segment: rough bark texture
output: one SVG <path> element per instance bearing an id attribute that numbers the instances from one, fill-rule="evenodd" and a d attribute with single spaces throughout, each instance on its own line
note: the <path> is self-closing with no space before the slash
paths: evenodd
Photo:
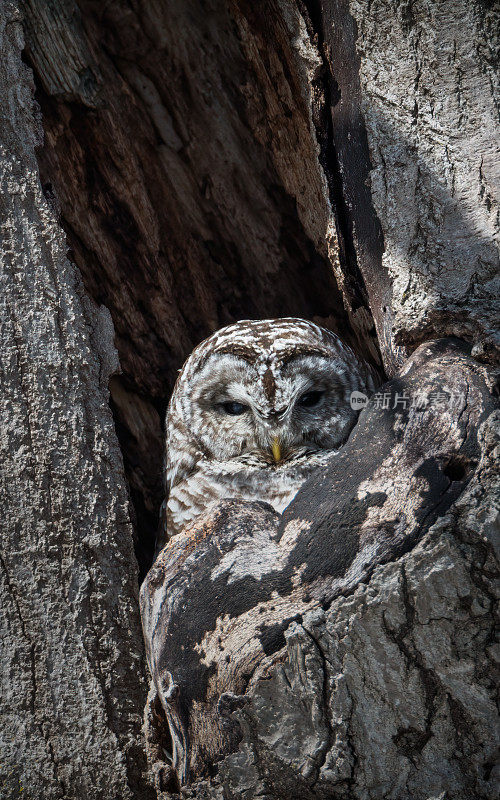
<path id="1" fill-rule="evenodd" d="M 147 748 L 159 796 L 180 786 L 198 800 L 345 798 L 492 799 L 495 795 L 492 622 L 494 609 L 495 440 L 490 390 L 480 363 L 493 359 L 496 343 L 495 239 L 498 234 L 498 138 L 494 128 L 496 3 L 434 0 L 273 0 L 265 3 L 213 0 L 22 0 L 0 4 L 2 132 L 2 405 L 2 592 L 2 798 L 148 798 L 143 772 Z M 146 710 L 147 744 L 138 731 L 145 686 L 131 518 L 140 574 L 150 567 L 161 489 L 162 416 L 178 368 L 194 344 L 220 325 L 237 318 L 299 314 L 332 328 L 389 377 L 396 375 L 413 349 L 433 338 L 457 335 L 473 346 L 471 358 L 449 343 L 446 357 L 421 349 L 391 389 L 468 386 L 464 406 L 426 420 L 370 406 L 339 460 L 318 484 L 308 484 L 282 521 L 264 508 L 227 508 L 175 543 L 149 576 L 144 598 L 145 624 L 154 679 Z M 219 593 L 210 595 L 210 569 L 221 569 L 205 527 L 238 569 L 255 568 L 255 548 L 281 563 L 260 563 L 261 576 L 239 596 L 221 571 Z M 197 574 L 202 589 L 179 614 L 186 565 Z M 150 627 L 156 615 L 175 636 L 167 641 Z M 33 69 L 37 106 L 29 71 L 21 61 L 21 20 L 27 42 L 23 57 Z M 148 607 L 151 596 L 166 598 L 160 610 Z M 256 635 L 241 642 L 249 617 Z"/>
<path id="2" fill-rule="evenodd" d="M 457 335 L 476 342 L 476 355 L 489 357 L 492 349 L 498 351 L 498 297 L 500 293 L 498 263 L 500 151 L 498 132 L 498 4 L 472 0 L 445 2 L 393 0 L 324 0 L 307 4 L 321 9 L 316 23 L 339 98 L 332 110 L 332 135 L 342 174 L 345 201 L 350 210 L 354 246 L 368 291 L 387 370 L 391 374 L 404 356 L 401 345 L 410 347 L 436 335 Z"/>
<path id="3" fill-rule="evenodd" d="M 21 60 L 22 32 L 20 15 L 11 3 L 2 7 L 0 34 L 0 94 L 5 115 L 1 131 L 0 186 L 2 229 L 1 319 L 2 323 L 1 477 L 2 517 L 1 576 L 2 697 L 0 791 L 1 798 L 146 798 L 148 793 L 143 774 L 145 763 L 139 728 L 144 700 L 143 659 L 137 600 L 137 573 L 122 460 L 108 403 L 107 380 L 118 363 L 109 311 L 95 306 L 85 295 L 79 274 L 67 259 L 64 236 L 42 194 L 34 151 L 41 133 L 32 98 L 32 75 Z"/>
<path id="4" fill-rule="evenodd" d="M 348 280 L 347 313 L 335 277 L 344 282 L 342 232 L 330 203 L 328 184 L 319 162 L 311 104 L 321 60 L 295 7 L 273 2 L 256 9 L 252 3 L 188 2 L 95 3 L 88 0 L 48 4 L 39 0 L 26 1 L 28 57 L 35 71 L 46 139 L 39 156 L 43 187 L 58 207 L 75 262 L 81 270 L 88 293 L 111 311 L 122 370 L 110 387 L 145 552 L 141 567 L 148 568 L 161 493 L 161 419 L 179 368 L 195 344 L 221 326 L 239 318 L 285 316 L 309 317 L 333 329 L 374 363 L 381 363 L 361 275 Z"/>
<path id="5" fill-rule="evenodd" d="M 481 429 L 491 451 L 494 401 L 481 370 L 450 341 L 419 347 L 400 376 L 376 393 L 344 448 L 303 486 L 282 517 L 264 504 L 225 503 L 166 545 L 141 589 L 143 626 L 153 680 L 147 710 L 148 739 L 158 789 L 190 784 L 219 766 L 208 796 L 288 798 L 369 797 L 427 798 L 447 791 L 461 800 L 471 796 L 493 798 L 496 787 L 489 777 L 496 749 L 496 685 L 491 669 L 494 622 L 494 584 L 500 573 L 487 535 L 471 536 L 453 521 L 459 512 L 454 504 L 470 480 L 481 489 L 486 445 L 477 439 Z M 163 765 L 158 746 L 167 718 L 172 736 L 172 764 Z M 431 398 L 419 408 L 403 408 L 402 397 L 415 398 Z M 487 562 L 479 584 L 477 567 Z M 384 395 L 390 397 L 389 408 L 382 408 Z M 400 557 L 421 541 L 409 556 Z M 384 570 L 380 563 L 396 561 Z"/>

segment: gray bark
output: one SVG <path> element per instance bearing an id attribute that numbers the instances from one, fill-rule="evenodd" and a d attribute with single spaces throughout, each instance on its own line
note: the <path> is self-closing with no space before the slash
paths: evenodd
<path id="1" fill-rule="evenodd" d="M 408 350 L 431 336 L 457 335 L 475 342 L 478 357 L 498 350 L 498 262 L 500 155 L 498 133 L 498 4 L 477 2 L 392 2 L 382 0 L 323 0 L 313 22 L 327 68 L 322 89 L 331 101 L 331 147 L 338 161 L 355 254 L 367 290 L 386 370 L 391 376 L 402 363 Z"/>
<path id="2" fill-rule="evenodd" d="M 176 793 L 207 800 L 318 798 L 486 798 L 496 797 L 493 663 L 498 490 L 493 462 L 498 452 L 488 364 L 497 349 L 498 138 L 495 126 L 495 3 L 346 0 L 248 2 L 39 0 L 0 5 L 2 118 L 0 172 L 2 187 L 2 525 L 2 798 L 145 798 Z M 397 412 L 381 423 L 373 403 L 322 484 L 308 484 L 281 521 L 266 510 L 225 507 L 163 553 L 143 588 L 143 616 L 152 680 L 149 698 L 138 607 L 137 568 L 148 570 L 161 492 L 161 417 L 178 369 L 194 344 L 217 327 L 242 316 L 304 315 L 335 330 L 401 391 L 415 380 L 438 391 L 467 386 L 466 402 L 451 415 L 406 419 L 406 439 Z M 284 567 L 256 578 L 261 606 L 242 604 L 223 577 L 213 602 L 226 616 L 210 618 L 210 568 L 222 575 L 221 550 L 244 572 L 255 541 Z M 288 524 L 306 555 L 297 560 L 303 579 L 285 572 L 292 541 L 280 555 L 272 538 Z M 176 633 L 170 643 L 154 631 L 151 597 L 163 597 L 159 618 Z M 448 341 L 438 356 L 425 342 L 457 335 L 473 346 L 471 357 Z M 185 568 L 198 589 L 180 615 L 176 604 L 186 591 Z M 377 482 L 377 497 L 361 502 Z"/>
<path id="3" fill-rule="evenodd" d="M 193 524 L 164 547 L 141 589 L 142 620 L 152 678 L 147 717 L 150 756 L 158 788 L 172 792 L 205 777 L 193 796 L 254 798 L 399 798 L 421 800 L 448 792 L 458 800 L 474 797 L 494 798 L 497 788 L 492 770 L 498 739 L 495 670 L 495 581 L 498 577 L 492 498 L 498 502 L 498 482 L 491 459 L 498 442 L 498 416 L 483 371 L 451 342 L 445 340 L 418 348 L 399 377 L 381 388 L 391 398 L 388 410 L 372 399 L 346 445 L 304 485 L 282 516 L 260 504 L 226 503 Z M 443 395 L 441 405 L 403 409 L 395 400 L 418 393 Z M 165 764 L 160 742 L 167 720 L 172 735 L 172 764 Z M 219 766 L 216 779 L 208 779 L 213 763 Z M 452 395 L 463 399 L 450 405 Z"/>
<path id="4" fill-rule="evenodd" d="M 500 158 L 498 130 L 498 43 L 494 31 L 498 23 L 498 5 L 480 2 L 394 3 L 351 2 L 351 12 L 357 28 L 357 51 L 359 56 L 360 110 L 365 122 L 372 168 L 370 174 L 373 204 L 384 235 L 383 269 L 387 271 L 392 289 L 390 305 L 393 317 L 394 340 L 410 345 L 437 331 L 442 335 L 457 335 L 476 342 L 476 355 L 498 348 L 499 262 L 498 258 Z"/>
<path id="5" fill-rule="evenodd" d="M 146 798 L 140 726 L 144 699 L 143 656 L 137 605 L 137 573 L 122 462 L 108 402 L 107 380 L 118 365 L 109 311 L 96 307 L 84 293 L 80 276 L 67 258 L 64 236 L 42 194 L 34 150 L 42 135 L 34 104 L 31 71 L 21 62 L 22 32 L 20 15 L 12 4 L 2 6 L 0 87 L 3 109 L 0 168 L 2 229 L 1 262 L 2 375 L 1 474 L 2 521 L 1 574 L 2 700 L 0 790 L 1 798 Z"/>

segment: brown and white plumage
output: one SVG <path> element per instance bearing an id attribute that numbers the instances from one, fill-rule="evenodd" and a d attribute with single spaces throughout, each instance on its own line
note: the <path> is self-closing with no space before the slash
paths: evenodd
<path id="1" fill-rule="evenodd" d="M 167 514 L 167 539 L 177 533 L 213 503 L 226 498 L 266 501 L 281 513 L 313 470 L 325 462 L 345 440 L 353 426 L 357 415 L 350 406 L 350 393 L 355 390 L 368 392 L 374 389 L 370 371 L 336 335 L 312 323 L 301 319 L 243 320 L 219 330 L 196 347 L 179 374 L 167 412 L 166 468 Z"/>

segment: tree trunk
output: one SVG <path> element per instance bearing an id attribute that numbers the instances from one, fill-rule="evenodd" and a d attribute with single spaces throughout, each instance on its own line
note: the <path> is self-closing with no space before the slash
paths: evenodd
<path id="1" fill-rule="evenodd" d="M 479 2 L 391 2 L 380 0 L 171 1 L 20 0 L 0 6 L 2 127 L 0 169 L 2 184 L 2 487 L 4 534 L 2 541 L 2 798 L 146 798 L 183 792 L 194 798 L 360 798 L 495 798 L 493 643 L 495 552 L 495 435 L 491 369 L 497 350 L 498 137 L 495 126 L 495 5 Z M 138 582 L 151 566 L 162 484 L 162 418 L 178 368 L 197 341 L 233 319 L 293 315 L 312 319 L 334 330 L 389 381 L 362 414 L 351 438 L 329 470 L 305 486 L 282 518 L 247 505 L 224 505 L 166 548 L 142 585 L 143 623 L 152 682 L 149 697 L 138 601 Z M 403 400 L 425 390 L 442 404 L 403 408 Z"/>
<path id="2" fill-rule="evenodd" d="M 196 796 L 214 798 L 237 796 L 302 799 L 375 797 L 426 798 L 449 792 L 453 798 L 493 797 L 496 788 L 490 774 L 495 751 L 496 690 L 491 668 L 494 621 L 494 563 L 489 491 L 494 471 L 490 453 L 497 440 L 491 426 L 495 413 L 490 392 L 474 361 L 450 339 L 417 348 L 400 377 L 387 383 L 361 415 L 351 437 L 327 469 L 317 471 L 281 516 L 257 503 L 226 502 L 197 521 L 164 548 L 141 588 L 144 632 L 152 677 L 147 723 L 150 756 L 159 789 L 172 792 L 199 780 Z M 172 734 L 171 765 L 162 754 L 166 721 Z M 417 408 L 409 403 L 418 396 L 442 398 Z M 473 515 L 478 514 L 479 530 L 470 528 Z M 219 765 L 216 777 L 210 777 L 213 763 Z"/>
<path id="3" fill-rule="evenodd" d="M 1 797 L 58 798 L 147 797 L 140 716 L 144 699 L 144 664 L 137 601 L 137 573 L 122 460 L 109 407 L 107 383 L 118 362 L 109 310 L 97 306 L 85 293 L 78 271 L 67 259 L 64 236 L 42 194 L 33 146 L 40 142 L 40 122 L 34 114 L 32 75 L 20 59 L 22 43 L 20 17 L 11 3 L 2 7 L 0 93 L 5 116 L 1 134 L 2 272 L 2 522 L 2 732 Z"/>

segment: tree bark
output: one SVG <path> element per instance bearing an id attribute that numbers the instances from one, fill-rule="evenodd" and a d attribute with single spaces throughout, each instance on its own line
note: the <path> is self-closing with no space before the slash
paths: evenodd
<path id="1" fill-rule="evenodd" d="M 386 384 L 363 412 L 347 444 L 303 486 L 281 517 L 263 504 L 229 502 L 218 506 L 165 546 L 141 589 L 143 626 L 152 678 L 148 709 L 150 756 L 158 788 L 173 791 L 201 779 L 195 797 L 332 798 L 384 797 L 389 791 L 401 798 L 426 798 L 448 792 L 455 798 L 493 797 L 497 787 L 489 774 L 496 748 L 496 685 L 491 676 L 494 628 L 494 540 L 487 524 L 474 533 L 463 522 L 463 507 L 490 516 L 491 451 L 498 439 L 491 425 L 497 417 L 490 391 L 474 361 L 450 340 L 419 347 L 399 377 Z M 158 745 L 167 720 L 172 738 L 172 764 L 165 764 Z M 441 395 L 437 407 L 430 398 L 419 407 L 409 406 L 417 394 L 429 398 Z M 214 762 L 219 767 L 215 779 L 209 779 Z M 466 486 L 468 499 L 459 501 Z"/>
<path id="2" fill-rule="evenodd" d="M 194 798 L 422 798 L 495 798 L 493 689 L 497 498 L 492 370 L 497 351 L 498 138 L 495 126 L 495 5 L 479 2 L 329 0 L 133 1 L 20 0 L 0 6 L 1 53 L 2 309 L 2 623 L 2 798 L 143 798 L 183 793 Z M 308 317 L 334 330 L 377 370 L 391 399 L 423 390 L 463 398 L 450 410 L 367 407 L 346 446 L 326 472 L 303 488 L 282 519 L 262 508 L 226 504 L 169 545 L 143 584 L 143 624 L 152 679 L 149 699 L 138 603 L 138 579 L 150 568 L 161 493 L 162 417 L 179 367 L 197 341 L 235 318 L 288 315 Z M 146 703 L 144 735 L 139 720 Z"/>
<path id="3" fill-rule="evenodd" d="M 2 431 L 1 442 L 2 550 L 1 554 L 2 680 L 2 758 L 0 776 L 1 797 L 56 798 L 147 797 L 140 718 L 145 694 L 143 655 L 137 603 L 137 567 L 134 557 L 123 464 L 108 402 L 107 382 L 118 363 L 109 311 L 94 304 L 85 294 L 79 273 L 67 259 L 64 236 L 42 194 L 34 150 L 42 135 L 34 104 L 31 73 L 21 61 L 22 36 L 21 17 L 12 3 L 2 7 L 0 89 L 4 111 L 0 167 L 2 216 Z"/>

